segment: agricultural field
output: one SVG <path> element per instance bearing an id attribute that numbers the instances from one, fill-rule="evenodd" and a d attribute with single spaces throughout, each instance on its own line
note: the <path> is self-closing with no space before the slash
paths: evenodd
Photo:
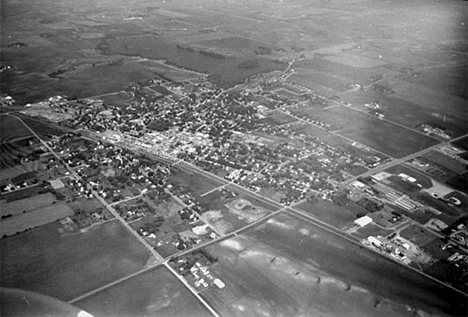
<path id="1" fill-rule="evenodd" d="M 286 68 L 285 63 L 281 62 L 274 62 L 268 59 L 261 57 L 254 57 L 259 63 L 258 67 L 247 68 L 237 67 L 249 58 L 229 57 L 215 57 L 206 55 L 192 49 L 182 48 L 175 43 L 164 39 L 152 36 L 130 36 L 122 38 L 108 38 L 105 45 L 101 45 L 102 55 L 112 55 L 119 54 L 129 56 L 138 56 L 150 59 L 163 59 L 181 67 L 199 72 L 212 74 L 215 78 L 219 78 L 220 82 L 231 85 L 240 81 L 244 78 L 256 74 Z"/>
<path id="2" fill-rule="evenodd" d="M 2 184 L 6 181 L 13 178 L 25 173 L 34 172 L 38 173 L 37 172 L 44 168 L 44 164 L 42 164 L 41 160 L 35 160 L 30 162 L 21 164 L 22 165 L 9 166 L 3 169 L 0 169 L 0 181 Z"/>
<path id="3" fill-rule="evenodd" d="M 42 293 L 66 301 L 70 300 L 86 292 L 128 275 L 144 268 L 150 256 L 149 252 L 115 220 L 94 226 L 87 230 L 82 232 L 73 227 L 63 225 L 59 222 L 51 223 L 15 236 L 0 239 L 0 253 L 2 260 L 2 270 L 0 270 L 0 281 L 2 286 L 18 288 Z"/>
<path id="4" fill-rule="evenodd" d="M 44 193 L 46 194 L 41 194 L 31 197 L 19 200 L 13 201 L 8 203 L 4 200 L 0 200 L 0 215 L 5 216 L 9 214 L 14 215 L 29 211 L 49 205 L 56 201 L 56 197 L 51 193 Z"/>
<path id="5" fill-rule="evenodd" d="M 454 145 L 464 150 L 468 151 L 468 137 L 465 137 L 461 139 L 452 143 Z"/>
<path id="6" fill-rule="evenodd" d="M 341 100 L 350 103 L 352 107 L 366 112 L 370 111 L 364 105 L 373 102 L 377 102 L 379 106 L 379 112 L 385 115 L 385 119 L 402 125 L 412 129 L 416 129 L 422 124 L 427 124 L 441 129 L 451 137 L 457 137 L 468 132 L 466 125 L 466 118 L 450 114 L 445 114 L 443 108 L 435 110 L 428 108 L 424 106 L 401 98 L 401 97 L 390 94 L 385 94 L 370 89 L 366 91 L 353 91 L 341 96 Z"/>
<path id="7" fill-rule="evenodd" d="M 400 231 L 400 236 L 414 243 L 419 246 L 423 246 L 430 243 L 431 242 L 436 239 L 437 239 L 437 237 L 427 230 L 416 225 L 407 226 L 404 230 Z"/>
<path id="8" fill-rule="evenodd" d="M 228 56 L 263 55 L 267 56 L 271 54 L 276 48 L 272 46 L 246 38 L 242 37 L 221 37 L 223 38 L 218 38 L 204 41 L 198 38 L 197 41 L 190 44 L 190 47 L 195 48 L 203 48 Z"/>
<path id="9" fill-rule="evenodd" d="M 181 170 L 180 172 L 169 175 L 169 180 L 174 182 L 179 185 L 190 188 L 194 193 L 194 194 L 199 196 L 216 188 L 223 185 L 222 183 L 205 177 L 187 170 Z"/>
<path id="10" fill-rule="evenodd" d="M 5 219 L 0 220 L 0 230 L 2 237 L 10 236 L 34 228 L 68 217 L 73 215 L 73 210 L 69 206 L 64 203 L 59 203 L 55 204 L 52 204 L 34 209 L 25 213 L 21 213 Z"/>
<path id="11" fill-rule="evenodd" d="M 192 317 L 212 316 L 210 312 L 175 278 L 165 266 L 159 266 L 90 296 L 76 302 L 73 304 L 96 316 L 162 316 L 171 317 L 194 316 Z"/>
<path id="12" fill-rule="evenodd" d="M 60 80 L 57 85 L 57 90 L 61 91 L 65 95 L 82 98 L 95 96 L 123 90 L 128 84 L 138 82 L 144 82 L 149 79 L 159 78 L 157 75 L 139 63 L 135 62 L 116 62 L 87 68 L 82 71 Z"/>
<path id="13" fill-rule="evenodd" d="M 35 154 L 36 146 L 30 146 L 34 139 L 29 138 L 25 138 L 27 139 L 22 139 L 0 144 L 0 169 L 4 170 L 9 168 L 18 166 L 21 162 L 21 158 L 33 157 Z"/>
<path id="14" fill-rule="evenodd" d="M 331 74 L 347 80 L 351 83 L 357 83 L 363 85 L 367 85 L 373 83 L 376 79 L 380 79 L 384 75 L 390 72 L 390 69 L 383 67 L 363 68 L 358 71 L 353 67 L 344 64 L 318 57 L 297 61 L 297 68 L 308 69 L 313 72 Z"/>
<path id="15" fill-rule="evenodd" d="M 276 110 L 273 110 L 265 119 L 265 121 L 271 123 L 269 124 L 279 125 L 288 124 L 297 121 L 297 119 L 281 112 Z"/>
<path id="16" fill-rule="evenodd" d="M 32 136 L 31 132 L 26 128 L 20 120 L 12 116 L 8 115 L 0 115 L 0 135 L 1 137 L 0 144 L 8 143 L 16 139 L 24 138 L 25 137 Z"/>
<path id="17" fill-rule="evenodd" d="M 461 162 L 450 157 L 444 154 L 439 151 L 434 150 L 422 156 L 426 159 L 438 165 L 440 165 L 458 174 L 462 174 L 467 171 L 466 170 L 466 166 L 462 163 Z"/>
<path id="18" fill-rule="evenodd" d="M 337 204 L 327 201 L 319 200 L 316 203 L 304 202 L 298 205 L 297 208 L 326 223 L 331 225 L 337 228 L 341 229 L 353 223 L 353 222 L 359 215 L 363 213 L 367 213 L 367 210 L 351 202 L 345 206 L 338 206 Z"/>
<path id="19" fill-rule="evenodd" d="M 437 144 L 436 140 L 407 129 L 396 126 L 388 122 L 380 120 L 376 117 L 359 112 L 342 106 L 325 109 L 308 109 L 306 108 L 292 109 L 292 112 L 304 115 L 310 118 L 330 125 L 331 129 L 341 135 L 361 143 L 393 157 L 400 158 L 428 147 Z M 399 139 L 399 143 L 394 141 Z"/>
<path id="20" fill-rule="evenodd" d="M 348 90 L 352 82 L 348 81 L 336 76 L 332 76 L 319 72 L 314 72 L 309 69 L 305 68 L 296 68 L 297 72 L 288 78 L 288 82 L 289 81 L 299 85 L 307 87 L 313 90 L 318 94 L 326 96 L 330 96 L 341 93 Z"/>
<path id="21" fill-rule="evenodd" d="M 202 291 L 201 295 L 223 316 L 240 316 L 247 312 L 262 315 L 287 316 L 315 315 L 357 315 L 364 316 L 387 315 L 411 316 L 416 312 L 440 315 L 461 313 L 465 308 L 461 296 L 383 257 L 375 257 L 371 251 L 337 237 L 323 230 L 288 215 L 280 215 L 246 233 L 205 248 L 212 255 L 219 261 L 209 266 L 210 274 L 222 280 L 226 287 L 220 290 L 213 286 Z"/>
<path id="22" fill-rule="evenodd" d="M 467 117 L 465 103 L 466 105 L 466 99 L 451 94 L 443 90 L 435 89 L 418 84 L 414 84 L 400 79 L 389 79 L 383 81 L 382 84 L 386 87 L 391 88 L 395 93 L 396 97 L 419 105 L 423 105 L 425 109 L 444 115 L 454 117 L 458 117 L 466 121 Z M 459 87 L 463 87 L 463 81 L 460 81 Z M 440 105 L 444 105 L 444 106 L 442 111 Z M 466 89 L 466 84 L 463 88 Z"/>
<path id="23" fill-rule="evenodd" d="M 111 93 L 100 96 L 95 99 L 101 100 L 106 104 L 107 104 L 119 107 L 126 107 L 130 105 L 132 101 L 132 99 L 127 93 L 123 92 L 119 92 L 115 93 Z"/>
<path id="24" fill-rule="evenodd" d="M 170 66 L 161 62 L 152 60 L 144 60 L 139 62 L 139 63 L 159 76 L 159 77 L 177 82 L 182 82 L 188 80 L 196 79 L 205 75 L 203 74 L 178 68 L 176 67 Z"/>

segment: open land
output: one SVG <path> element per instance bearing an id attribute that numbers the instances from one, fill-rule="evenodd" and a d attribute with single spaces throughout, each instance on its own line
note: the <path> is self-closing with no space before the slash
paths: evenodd
<path id="1" fill-rule="evenodd" d="M 52 222 L 73 215 L 73 212 L 67 204 L 63 203 L 48 205 L 44 207 L 41 207 L 29 212 L 20 214 L 0 221 L 0 230 L 3 237 L 8 236 Z"/>
<path id="2" fill-rule="evenodd" d="M 73 303 L 97 315 L 240 316 L 260 315 L 271 316 L 421 316 L 466 315 L 468 264 L 467 179 L 467 78 L 466 7 L 462 1 L 425 0 L 381 2 L 366 0 L 337 1 L 303 0 L 277 1 L 222 0 L 140 1 L 136 2 L 100 0 L 84 4 L 74 1 L 32 1 L 2 0 L 0 49 L 0 138 L 1 232 L 12 235 L 1 239 L 0 285 L 39 292 Z"/>
<path id="3" fill-rule="evenodd" d="M 324 123 L 329 125 L 335 132 L 389 155 L 400 158 L 428 147 L 437 144 L 437 141 L 428 137 L 409 130 L 378 119 L 377 117 L 361 113 L 345 107 L 336 107 L 325 109 L 292 109 L 292 113 L 297 113 Z"/>
<path id="4" fill-rule="evenodd" d="M 162 316 L 212 316 L 201 303 L 164 267 L 157 267 L 107 289 L 75 303 L 75 305 L 96 316 L 151 316 L 155 315 Z"/>
<path id="5" fill-rule="evenodd" d="M 210 253 L 219 258 L 218 262 L 209 267 L 212 274 L 222 279 L 227 288 L 219 291 L 212 287 L 200 293 L 224 315 L 231 316 L 241 315 L 243 311 L 253 311 L 257 314 L 268 314 L 278 316 L 293 316 L 314 313 L 318 314 L 347 315 L 410 315 L 417 311 L 421 311 L 431 314 L 451 314 L 463 311 L 463 299 L 450 297 L 456 295 L 385 259 L 375 258 L 369 251 L 337 238 L 314 226 L 290 216 L 279 216 L 240 236 L 206 248 Z"/>
<path id="6" fill-rule="evenodd" d="M 1 142 L 2 144 L 10 142 L 14 139 L 19 138 L 31 136 L 30 131 L 16 118 L 11 116 L 5 115 L 0 115 L 0 128 Z"/>
<path id="7" fill-rule="evenodd" d="M 43 293 L 67 301 L 81 294 L 137 271 L 144 267 L 149 257 L 148 252 L 130 235 L 125 230 L 117 221 L 111 221 L 91 228 L 84 233 L 77 230 L 67 231 L 60 223 L 56 222 L 31 230 L 27 232 L 0 240 L 2 261 L 1 280 L 2 286 L 18 288 Z"/>

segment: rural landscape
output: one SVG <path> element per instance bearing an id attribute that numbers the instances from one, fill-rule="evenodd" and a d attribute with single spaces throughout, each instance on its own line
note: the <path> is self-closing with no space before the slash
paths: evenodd
<path id="1" fill-rule="evenodd" d="M 0 315 L 16 316 L 34 301 L 26 295 L 12 303 L 6 293 L 19 290 L 42 294 L 94 316 L 286 316 L 467 316 L 468 310 L 468 57 L 466 0 L 373 1 L 369 0 L 223 0 L 139 1 L 1 0 L 0 60 Z"/>

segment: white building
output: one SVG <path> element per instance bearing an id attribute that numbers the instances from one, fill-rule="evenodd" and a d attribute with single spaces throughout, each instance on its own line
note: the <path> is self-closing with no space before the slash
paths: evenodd
<path id="1" fill-rule="evenodd" d="M 363 227 L 373 222 L 373 219 L 371 217 L 367 216 L 362 216 L 364 217 L 359 218 L 354 221 L 354 224 L 362 228 Z"/>

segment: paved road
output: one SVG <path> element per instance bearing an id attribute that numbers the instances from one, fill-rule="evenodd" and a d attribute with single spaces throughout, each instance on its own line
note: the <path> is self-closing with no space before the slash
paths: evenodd
<path id="1" fill-rule="evenodd" d="M 277 208 L 278 210 L 268 215 L 267 218 L 272 217 L 285 210 L 284 206 L 270 199 L 243 187 L 237 184 L 231 183 L 220 177 L 204 170 L 188 162 L 182 161 L 177 163 L 182 167 L 198 173 L 206 177 L 234 187 L 236 190 Z M 360 245 L 356 238 L 348 235 L 344 233 L 340 230 L 306 213 L 291 206 L 286 209 L 286 210 L 315 225 L 325 230 L 351 242 Z M 366 172 L 347 181 L 349 183 L 360 177 L 370 175 L 382 170 L 400 163 L 413 157 L 421 155 L 428 152 L 441 144 L 438 144 L 403 158 L 389 162 L 374 169 Z M 96 197 L 114 214 L 118 220 L 144 244 L 156 258 L 162 261 L 160 255 L 155 252 L 153 248 L 146 243 L 126 222 L 102 197 L 93 192 Z M 256 225 L 260 222 L 266 220 L 264 218 L 235 231 L 230 234 L 197 246 L 193 248 L 176 254 L 180 256 L 194 251 L 220 241 L 220 240 L 229 238 L 244 230 Z M 457 289 L 422 272 L 411 267 L 404 265 L 406 267 L 466 296 L 468 296 Z M 58 159 L 60 159 L 55 152 L 32 131 L 21 119 L 17 117 Z M 444 143 L 448 143 L 460 139 L 466 136 L 466 134 L 456 139 Z M 149 156 L 161 159 L 158 155 L 150 154 Z M 176 272 L 170 269 L 179 279 L 180 277 Z M 191 285 L 186 286 L 192 291 Z M 210 307 L 203 300 L 205 306 Z M 395 260 L 396 263 L 403 264 Z M 147 155 L 149 153 L 141 152 Z M 216 312 L 213 311 L 216 317 Z M 73 173 L 75 171 L 69 170 Z M 166 266 L 170 266 L 165 263 Z"/>
<path id="2" fill-rule="evenodd" d="M 139 234 L 133 230 L 133 229 L 118 213 L 115 209 L 111 206 L 95 191 L 91 189 L 92 193 L 121 223 L 132 235 L 144 245 L 154 258 L 154 259 L 158 261 L 162 261 L 163 259 Z M 12 116 L 19 120 L 48 150 L 60 161 L 62 162 L 74 178 L 81 181 L 81 177 L 61 159 L 55 151 L 44 141 L 20 118 L 16 116 Z"/>
<path id="3" fill-rule="evenodd" d="M 164 265 L 168 268 L 170 272 L 175 275 L 198 300 L 216 317 L 220 317 L 220 316 L 196 291 L 188 282 L 173 269 L 170 265 L 165 262 Z"/>
<path id="4" fill-rule="evenodd" d="M 441 146 L 450 144 L 450 143 L 461 139 L 468 136 L 468 134 L 463 135 L 454 139 L 439 143 L 417 152 L 411 154 L 399 159 L 395 159 L 385 164 L 383 164 L 375 168 L 369 170 L 359 175 L 353 177 L 347 180 L 342 184 L 347 185 L 362 177 L 366 177 L 374 174 L 396 165 L 400 164 L 413 158 L 421 156 L 428 153 L 433 150 Z"/>

